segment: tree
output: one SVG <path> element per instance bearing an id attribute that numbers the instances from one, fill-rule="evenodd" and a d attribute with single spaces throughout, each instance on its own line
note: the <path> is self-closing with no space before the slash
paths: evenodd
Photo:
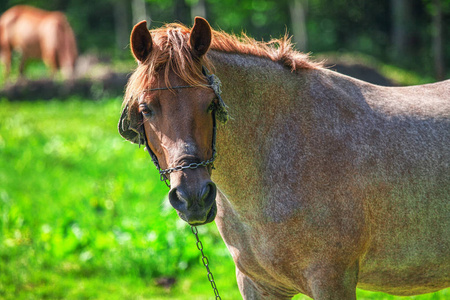
<path id="1" fill-rule="evenodd" d="M 206 5 L 205 0 L 199 0 L 195 1 L 190 1 L 191 13 L 191 17 L 192 21 L 196 16 L 207 18 L 206 7 Z"/>
<path id="2" fill-rule="evenodd" d="M 294 42 L 296 43 L 298 49 L 302 51 L 308 51 L 307 46 L 307 41 L 306 18 L 307 14 L 308 0 L 290 0 L 289 3 L 289 9 L 291 20 L 291 24 Z"/>
<path id="3" fill-rule="evenodd" d="M 145 19 L 148 23 L 150 21 L 147 14 L 146 3 L 144 0 L 133 0 L 131 1 L 132 13 L 132 18 L 133 24 L 135 24 Z"/>
<path id="4" fill-rule="evenodd" d="M 119 55 L 123 53 L 123 49 L 129 44 L 129 36 L 130 30 L 128 14 L 128 0 L 114 0 L 114 19 L 116 48 Z"/>
<path id="5" fill-rule="evenodd" d="M 443 17 L 441 0 L 433 0 L 432 3 L 433 12 L 432 10 L 433 24 L 432 26 L 433 30 L 432 34 L 433 38 L 433 52 L 435 72 L 435 76 L 437 80 L 441 80 L 445 79 L 445 65 L 443 35 L 443 27 L 442 25 L 443 21 Z"/>
<path id="6" fill-rule="evenodd" d="M 411 1 L 407 0 L 391 0 L 391 7 L 392 29 L 392 41 L 394 57 L 396 59 L 404 59 L 409 51 L 410 27 L 413 21 L 411 9 Z"/>

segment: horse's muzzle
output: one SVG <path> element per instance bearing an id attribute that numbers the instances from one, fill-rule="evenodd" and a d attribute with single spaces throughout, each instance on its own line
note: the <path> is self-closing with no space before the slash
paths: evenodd
<path id="1" fill-rule="evenodd" d="M 188 187 L 181 185 L 172 188 L 169 193 L 169 200 L 171 204 L 177 211 L 181 219 L 182 219 L 191 225 L 201 225 L 214 221 L 217 212 L 217 208 L 215 200 L 217 192 L 216 185 L 211 181 L 207 181 L 200 189 L 191 189 Z"/>

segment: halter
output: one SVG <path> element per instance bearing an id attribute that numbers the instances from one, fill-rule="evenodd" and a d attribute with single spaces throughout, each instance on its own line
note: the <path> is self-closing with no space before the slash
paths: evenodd
<path id="1" fill-rule="evenodd" d="M 195 169 L 204 166 L 212 165 L 213 170 L 214 168 L 213 163 L 217 156 L 216 147 L 216 134 L 217 130 L 216 121 L 216 112 L 218 108 L 215 106 L 212 110 L 213 125 L 212 148 L 212 156 L 210 159 L 203 161 L 199 163 L 191 163 L 187 165 L 180 165 L 170 168 L 165 169 L 161 169 L 159 163 L 158 159 L 154 153 L 149 146 L 149 145 L 145 131 L 145 127 L 142 123 L 142 129 L 144 137 L 145 148 L 148 152 L 160 175 L 160 180 L 165 182 L 170 189 L 170 180 L 168 175 L 173 172 L 186 170 L 187 169 Z M 214 92 L 219 101 L 219 106 L 221 106 L 225 109 L 226 107 L 220 95 L 221 93 L 221 83 L 219 79 L 216 75 L 210 73 L 206 67 L 202 66 L 202 72 L 206 77 L 208 81 L 208 84 L 198 85 L 177 86 L 173 87 L 167 87 L 148 89 L 145 91 L 169 90 L 173 89 L 177 89 L 192 88 L 200 86 L 205 86 L 211 88 Z"/>

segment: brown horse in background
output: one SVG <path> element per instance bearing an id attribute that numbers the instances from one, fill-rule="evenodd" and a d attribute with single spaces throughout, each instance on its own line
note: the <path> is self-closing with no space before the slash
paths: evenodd
<path id="1" fill-rule="evenodd" d="M 77 56 L 77 49 L 75 37 L 73 31 L 64 14 L 60 12 L 51 12 L 24 5 L 20 5 L 11 8 L 4 13 L 0 18 L 0 55 L 2 60 L 5 65 L 5 77 L 9 76 L 11 67 L 12 51 L 17 51 L 21 53 L 21 58 L 19 70 L 22 77 L 26 61 L 31 58 L 35 58 L 42 59 L 46 65 L 50 68 L 53 77 L 57 70 L 61 69 L 65 77 L 73 76 L 75 63 Z"/>
<path id="2" fill-rule="evenodd" d="M 247 37 L 240 38 L 212 30 L 206 20 L 197 17 L 191 30 L 179 24 L 171 24 L 148 32 L 145 21 L 136 25 L 131 35 L 131 50 L 139 65 L 128 83 L 119 129 L 121 136 L 135 143 L 145 144 L 163 177 L 170 180 L 169 200 L 182 219 L 195 226 L 215 221 L 236 265 L 237 281 L 244 300 L 288 299 L 302 292 L 316 300 L 356 300 L 356 287 L 399 295 L 409 295 L 433 292 L 450 286 L 450 81 L 411 87 L 384 87 L 371 84 L 325 69 L 294 50 L 287 38 L 263 44 Z M 222 90 L 218 89 L 218 77 L 222 82 Z M 215 120 L 225 123 L 230 118 L 225 125 L 217 126 Z M 215 161 L 216 145 L 219 155 Z"/>

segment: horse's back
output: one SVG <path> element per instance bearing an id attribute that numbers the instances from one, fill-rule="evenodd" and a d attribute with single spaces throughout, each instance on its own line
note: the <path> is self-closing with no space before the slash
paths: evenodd
<path id="1" fill-rule="evenodd" d="M 450 282 L 450 106 L 450 80 L 433 84 L 419 86 L 396 88 L 372 87 L 364 96 L 372 111 L 367 142 L 371 146 L 366 148 L 367 152 L 359 156 L 361 180 L 364 188 L 363 197 L 370 221 L 370 241 L 366 252 L 360 262 L 360 286 L 367 289 L 380 290 L 391 293 L 407 295 L 438 290 L 447 287 Z"/>
<path id="2" fill-rule="evenodd" d="M 25 58 L 42 58 L 47 65 L 54 71 L 58 68 L 63 68 L 67 75 L 73 72 L 75 61 L 78 55 L 74 33 L 64 14 L 60 12 L 51 12 L 24 5 L 20 5 L 11 8 L 3 14 L 0 20 L 0 31 L 4 34 L 0 34 L 0 36 L 3 40 L 2 47 L 9 47 L 22 53 Z"/>
<path id="3" fill-rule="evenodd" d="M 400 294 L 409 294 L 430 292 L 447 287 L 450 281 L 450 81 L 420 86 L 390 88 L 373 85 L 326 70 L 319 70 L 310 76 L 309 83 L 311 110 L 301 109 L 302 114 L 311 114 L 308 135 L 302 138 L 305 146 L 294 148 L 306 158 L 294 166 L 295 177 L 303 179 L 303 190 L 296 193 L 299 197 L 299 202 L 305 203 L 305 191 L 310 190 L 310 203 L 322 203 L 323 207 L 339 209 L 350 207 L 350 212 L 336 217 L 350 228 L 354 228 L 354 237 L 361 235 L 362 250 L 359 254 L 359 284 L 362 288 Z M 347 225 L 358 219 L 364 219 L 359 228 Z"/>
<path id="4" fill-rule="evenodd" d="M 3 29 L 5 42 L 12 49 L 19 51 L 28 57 L 38 58 L 41 56 L 40 41 L 40 36 L 37 31 L 39 30 L 40 23 L 48 16 L 48 12 L 32 7 L 24 5 L 19 5 L 11 8 L 4 13 L 1 18 L 0 23 Z"/>
<path id="5" fill-rule="evenodd" d="M 450 119 L 450 80 L 440 82 L 422 85 L 403 87 L 382 87 L 376 86 L 366 94 L 366 99 L 373 109 L 390 116 L 407 117 L 414 117 L 422 119 Z"/>

